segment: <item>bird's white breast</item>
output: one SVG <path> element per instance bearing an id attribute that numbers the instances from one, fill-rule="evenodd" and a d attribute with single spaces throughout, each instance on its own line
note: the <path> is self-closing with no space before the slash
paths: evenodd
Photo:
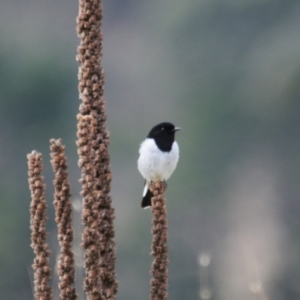
<path id="1" fill-rule="evenodd" d="M 178 145 L 176 141 L 173 142 L 172 148 L 170 152 L 162 152 L 157 146 L 154 140 L 148 137 L 141 145 L 139 150 L 140 156 L 138 160 L 138 169 L 142 175 L 148 182 L 153 181 L 158 181 L 167 180 L 171 175 L 175 169 L 179 158 L 179 149 Z"/>

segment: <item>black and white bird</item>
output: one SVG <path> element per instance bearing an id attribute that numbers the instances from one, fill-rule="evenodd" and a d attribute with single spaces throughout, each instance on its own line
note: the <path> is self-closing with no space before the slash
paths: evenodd
<path id="1" fill-rule="evenodd" d="M 145 180 L 145 185 L 143 193 L 143 198 L 141 204 L 142 208 L 148 208 L 151 204 L 151 199 L 153 195 L 149 189 L 150 182 L 167 181 L 175 169 L 179 158 L 179 148 L 177 143 L 175 140 L 175 133 L 181 128 L 175 127 L 172 123 L 164 122 L 153 127 L 150 131 L 146 139 L 141 143 L 139 151 L 138 168 L 139 171 Z"/>

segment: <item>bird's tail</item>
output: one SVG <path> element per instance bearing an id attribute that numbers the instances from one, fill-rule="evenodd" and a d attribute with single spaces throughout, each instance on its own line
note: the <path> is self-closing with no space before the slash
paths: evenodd
<path id="1" fill-rule="evenodd" d="M 153 194 L 148 188 L 147 186 L 147 191 L 145 195 L 144 195 L 142 200 L 141 207 L 145 209 L 150 207 L 151 205 L 151 199 L 153 196 Z"/>

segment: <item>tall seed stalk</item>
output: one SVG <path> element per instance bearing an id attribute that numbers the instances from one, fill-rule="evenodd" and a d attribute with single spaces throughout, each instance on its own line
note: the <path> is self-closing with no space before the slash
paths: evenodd
<path id="1" fill-rule="evenodd" d="M 81 178 L 83 203 L 82 214 L 84 228 L 82 243 L 85 250 L 85 266 L 86 272 L 84 288 L 89 299 L 115 299 L 117 292 L 117 285 L 115 270 L 116 253 L 115 249 L 113 221 L 115 217 L 111 203 L 110 190 L 111 176 L 110 159 L 108 151 L 109 139 L 109 134 L 106 128 L 106 120 L 105 103 L 103 95 L 104 83 L 104 72 L 101 65 L 102 53 L 102 35 L 101 31 L 102 17 L 102 4 L 100 0 L 80 0 L 79 14 L 77 20 L 77 32 L 80 39 L 80 45 L 78 49 L 77 61 L 79 62 L 78 86 L 81 103 L 79 107 L 77 134 L 77 143 L 79 159 L 78 163 L 82 173 Z"/>
<path id="2" fill-rule="evenodd" d="M 55 174 L 54 183 L 54 191 L 55 189 L 54 197 L 55 219 L 58 229 L 58 238 L 60 249 L 60 253 L 58 259 L 57 267 L 59 279 L 60 299 L 63 300 L 73 300 L 77 299 L 76 291 L 74 286 L 75 278 L 74 254 L 72 250 L 73 233 L 72 222 L 72 207 L 70 190 L 70 186 L 68 182 L 67 161 L 66 163 L 65 149 L 60 139 L 58 140 L 50 139 L 51 161 L 52 167 Z"/>
<path id="3" fill-rule="evenodd" d="M 168 271 L 167 267 L 169 262 L 168 259 L 167 234 L 168 226 L 167 218 L 166 201 L 164 197 L 164 193 L 166 188 L 166 182 L 153 182 L 150 186 L 150 191 L 154 194 L 151 200 L 152 204 L 151 208 L 153 213 L 152 228 L 153 239 L 152 240 L 152 250 L 151 255 L 155 258 L 152 264 L 151 273 L 153 277 L 151 282 L 150 300 L 166 300 L 168 297 Z"/>
<path id="4" fill-rule="evenodd" d="M 47 243 L 46 221 L 47 217 L 47 207 L 45 195 L 45 188 L 44 179 L 42 175 L 42 154 L 35 151 L 33 151 L 27 155 L 28 161 L 28 180 L 31 193 L 30 216 L 31 242 L 31 246 L 33 249 L 35 255 L 34 262 L 32 266 L 34 271 L 34 295 L 36 300 L 53 300 L 53 291 L 51 286 L 49 286 L 49 282 L 51 279 L 51 271 L 49 259 L 50 253 L 49 247 Z"/>

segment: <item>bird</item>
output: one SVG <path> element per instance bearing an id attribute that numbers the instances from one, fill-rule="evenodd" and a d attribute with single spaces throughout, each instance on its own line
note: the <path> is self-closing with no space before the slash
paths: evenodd
<path id="1" fill-rule="evenodd" d="M 161 181 L 166 182 L 170 177 L 174 171 L 177 165 L 179 157 L 179 148 L 177 143 L 175 140 L 175 133 L 181 129 L 180 127 L 175 127 L 171 122 L 163 122 L 154 126 L 150 131 L 146 138 L 141 144 L 139 150 L 138 169 L 145 181 L 142 201 L 141 206 L 143 208 L 149 208 L 151 205 L 151 199 L 153 195 L 148 186 L 153 182 Z"/>

